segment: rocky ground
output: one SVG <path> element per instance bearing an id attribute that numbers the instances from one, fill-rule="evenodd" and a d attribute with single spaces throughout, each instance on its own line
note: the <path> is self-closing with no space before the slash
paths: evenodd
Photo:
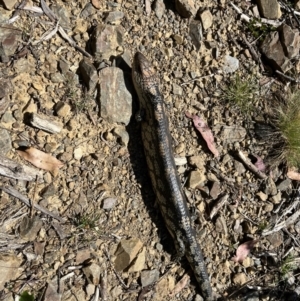
<path id="1" fill-rule="evenodd" d="M 270 141 L 259 139 L 254 130 L 257 124 L 268 122 L 270 113 L 278 107 L 274 95 L 279 93 L 287 95 L 290 88 L 297 89 L 299 69 L 299 4 L 260 0 L 256 3 L 249 1 L 140 0 L 84 1 L 29 1 L 1 0 L 0 5 L 0 180 L 0 251 L 0 300 L 8 300 L 24 300 L 203 300 L 188 263 L 184 259 L 179 263 L 173 262 L 174 246 L 157 207 L 147 171 L 140 134 L 140 125 L 134 118 L 138 105 L 131 78 L 131 61 L 135 52 L 140 51 L 152 62 L 158 72 L 169 118 L 178 171 L 194 218 L 199 242 L 203 250 L 214 293 L 219 300 L 298 300 L 300 294 L 299 257 L 300 248 L 298 236 L 300 232 L 298 185 L 291 177 L 285 164 L 267 164 Z M 200 116 L 212 131 L 216 148 L 213 154 L 194 126 L 186 112 Z M 249 91 L 246 103 L 228 102 L 228 88 L 238 79 Z"/>

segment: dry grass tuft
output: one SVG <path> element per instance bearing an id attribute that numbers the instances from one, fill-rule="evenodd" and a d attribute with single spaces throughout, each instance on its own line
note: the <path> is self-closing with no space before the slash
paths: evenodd
<path id="1" fill-rule="evenodd" d="M 223 89 L 221 97 L 225 101 L 227 101 L 233 104 L 238 106 L 243 113 L 249 113 L 253 108 L 253 103 L 254 97 L 258 92 L 258 85 L 252 75 L 247 76 L 243 78 L 237 73 L 231 80 L 228 86 Z"/>
<path id="2" fill-rule="evenodd" d="M 282 154 L 286 160 L 288 166 L 294 166 L 300 169 L 300 91 L 296 91 L 288 94 L 286 98 L 286 104 L 280 105 L 277 111 L 277 124 L 282 136 L 284 140 Z"/>

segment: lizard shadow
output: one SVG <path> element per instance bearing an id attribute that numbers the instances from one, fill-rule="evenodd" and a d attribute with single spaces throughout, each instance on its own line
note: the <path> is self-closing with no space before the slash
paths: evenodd
<path id="1" fill-rule="evenodd" d="M 136 180 L 140 186 L 142 199 L 145 205 L 150 218 L 158 230 L 159 243 L 163 246 L 163 249 L 173 256 L 174 254 L 174 245 L 171 237 L 165 225 L 158 206 L 156 206 L 156 197 L 153 190 L 144 153 L 143 144 L 141 134 L 141 124 L 136 120 L 135 115 L 139 111 L 138 97 L 135 91 L 131 77 L 131 68 L 122 58 L 118 57 L 117 64 L 118 67 L 123 70 L 125 83 L 126 87 L 131 94 L 133 99 L 132 106 L 132 116 L 130 122 L 126 127 L 126 130 L 129 136 L 128 150 L 130 163 Z"/>

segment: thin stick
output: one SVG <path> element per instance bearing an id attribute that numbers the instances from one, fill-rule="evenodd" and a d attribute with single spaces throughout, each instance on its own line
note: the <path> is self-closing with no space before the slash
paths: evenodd
<path id="1" fill-rule="evenodd" d="M 18 191 L 11 186 L 5 186 L 7 187 L 1 186 L 0 185 L 0 190 L 2 190 L 7 193 L 17 198 L 24 203 L 29 207 L 31 207 L 29 199 L 24 196 Z M 37 204 L 33 204 L 34 208 L 53 218 L 63 223 L 65 220 L 59 216 L 54 213 L 51 212 L 45 208 Z"/>
<path id="2" fill-rule="evenodd" d="M 251 54 L 255 61 L 259 63 L 260 68 L 261 68 L 263 72 L 264 70 L 264 68 L 261 60 L 259 55 L 257 53 L 253 47 L 248 41 L 246 38 L 247 37 L 243 34 L 242 33 L 242 38 L 244 42 L 247 46 L 248 47 Z"/>
<path id="3" fill-rule="evenodd" d="M 266 179 L 268 176 L 260 171 L 257 167 L 253 164 L 252 163 L 242 152 L 242 151 L 238 150 L 240 151 L 237 152 L 238 156 L 250 171 L 251 171 L 260 178 L 262 179 Z"/>
<path id="4" fill-rule="evenodd" d="M 300 81 L 298 80 L 296 80 L 296 79 L 286 75 L 280 71 L 278 70 L 275 71 L 275 72 L 286 79 L 292 82 L 299 83 Z"/>

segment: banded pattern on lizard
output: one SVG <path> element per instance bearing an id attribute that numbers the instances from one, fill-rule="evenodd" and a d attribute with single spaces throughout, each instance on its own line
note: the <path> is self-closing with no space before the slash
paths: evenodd
<path id="1" fill-rule="evenodd" d="M 168 119 L 165 113 L 163 97 L 159 90 L 159 80 L 154 69 L 149 61 L 141 53 L 137 52 L 134 57 L 132 74 L 134 85 L 138 95 L 141 113 L 143 113 L 143 119 L 141 123 L 143 145 L 147 163 L 153 188 L 156 195 L 161 212 L 168 230 L 173 238 L 177 252 L 178 257 L 186 256 L 192 268 L 205 300 L 210 301 L 214 300 L 209 278 L 201 250 L 196 238 L 196 234 L 192 224 L 187 204 L 187 200 L 179 179 L 173 155 L 169 127 Z"/>

